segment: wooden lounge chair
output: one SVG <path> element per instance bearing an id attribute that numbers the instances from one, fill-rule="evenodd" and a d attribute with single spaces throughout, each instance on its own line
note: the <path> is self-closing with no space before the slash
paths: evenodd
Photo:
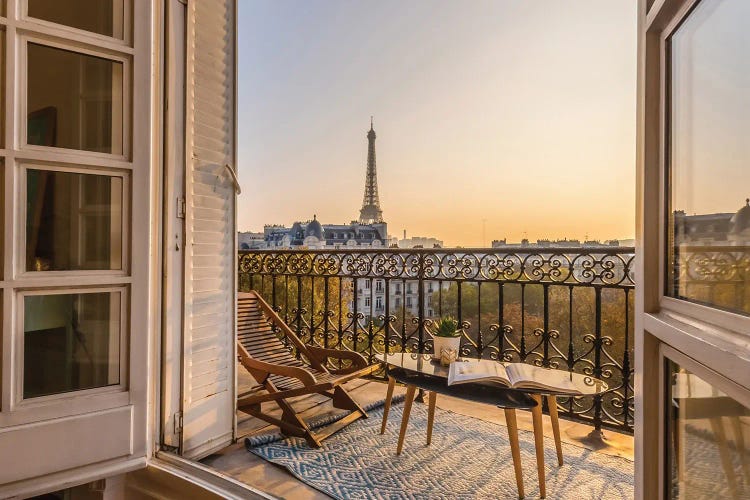
<path id="1" fill-rule="evenodd" d="M 367 375 L 378 369 L 377 365 L 369 365 L 363 356 L 356 352 L 305 345 L 262 298 L 256 292 L 238 293 L 237 345 L 240 363 L 260 385 L 249 392 L 238 395 L 237 409 L 277 426 L 286 434 L 305 438 L 310 446 L 320 447 L 322 440 L 360 418 L 367 418 L 367 414 L 351 397 L 342 386 L 347 381 Z M 352 411 L 349 415 L 314 433 L 285 399 L 313 393 L 317 393 L 331 398 L 334 407 Z M 282 410 L 281 420 L 261 411 L 261 403 L 274 401 Z M 328 359 L 335 360 L 345 367 L 337 370 L 325 368 Z M 300 355 L 298 359 L 280 338 L 284 336 Z"/>

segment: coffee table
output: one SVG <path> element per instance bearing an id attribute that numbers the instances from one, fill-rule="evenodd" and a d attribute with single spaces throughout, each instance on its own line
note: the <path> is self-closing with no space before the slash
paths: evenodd
<path id="1" fill-rule="evenodd" d="M 428 403 L 427 445 L 431 443 L 437 393 L 499 407 L 504 409 L 519 497 L 523 499 L 524 493 L 515 409 L 531 409 L 539 405 L 534 399 L 523 392 L 504 388 L 495 385 L 472 383 L 451 386 L 447 385 L 448 369 L 433 361 L 430 354 L 399 353 L 376 355 L 377 359 L 386 364 L 389 381 L 388 391 L 385 403 L 381 434 L 384 434 L 393 392 L 396 382 L 405 383 L 407 390 L 397 448 L 397 454 L 402 453 L 409 417 L 417 388 L 429 391 Z"/>
<path id="2" fill-rule="evenodd" d="M 379 354 L 374 357 L 386 365 L 389 382 L 380 434 L 385 432 L 394 387 L 397 381 L 405 384 L 407 388 L 406 398 L 397 448 L 397 454 L 401 454 L 413 399 L 417 388 L 429 391 L 428 412 L 427 445 L 431 442 L 432 427 L 437 393 L 448 395 L 459 398 L 497 406 L 504 409 L 515 470 L 519 496 L 524 497 L 517 432 L 515 409 L 531 409 L 534 433 L 537 468 L 541 498 L 546 497 L 542 412 L 542 397 L 547 398 L 559 466 L 563 464 L 563 459 L 557 409 L 557 396 L 571 396 L 571 394 L 528 390 L 518 390 L 503 388 L 495 384 L 481 383 L 468 383 L 451 386 L 447 385 L 448 369 L 432 359 L 432 354 L 404 353 Z M 582 395 L 593 395 L 602 393 L 608 389 L 607 384 L 595 378 L 562 370 L 550 370 L 570 381 Z M 477 358 L 463 358 L 456 362 L 468 361 L 477 361 Z"/>

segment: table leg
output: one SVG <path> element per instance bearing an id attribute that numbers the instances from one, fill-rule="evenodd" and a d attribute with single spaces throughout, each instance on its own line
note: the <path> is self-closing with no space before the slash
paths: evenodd
<path id="1" fill-rule="evenodd" d="M 427 439 L 426 444 L 429 445 L 431 444 L 431 440 L 433 428 L 435 408 L 436 404 L 437 394 L 436 392 L 429 392 L 428 400 L 429 402 L 428 411 L 427 434 Z"/>
<path id="2" fill-rule="evenodd" d="M 729 487 L 732 498 L 738 498 L 738 485 L 728 444 L 724 428 L 722 417 L 715 417 L 710 419 L 710 424 L 719 452 L 720 458 Z"/>
<path id="3" fill-rule="evenodd" d="M 547 400 L 554 438 L 556 448 L 558 463 L 559 467 L 563 465 L 563 456 L 561 444 L 561 439 L 559 426 L 557 402 L 555 394 L 547 396 Z"/>
<path id="4" fill-rule="evenodd" d="M 542 498 L 546 498 L 545 462 L 544 464 L 544 442 L 542 418 L 542 396 L 534 394 L 530 396 L 537 402 L 537 405 L 531 409 L 532 414 L 536 456 L 539 482 L 540 496 Z"/>
<path id="5" fill-rule="evenodd" d="M 524 489 L 520 453 L 516 416 L 515 409 L 504 409 L 507 428 L 516 480 L 518 493 L 519 498 L 524 498 Z"/>
<path id="6" fill-rule="evenodd" d="M 398 442 L 397 449 L 397 455 L 400 455 L 402 451 L 404 441 L 409 418 L 416 390 L 416 386 L 412 385 L 407 386 L 406 396 Z"/>
<path id="7" fill-rule="evenodd" d="M 384 409 L 382 421 L 380 434 L 384 434 L 386 427 L 388 417 L 393 393 L 396 382 L 394 378 L 389 376 L 388 378 L 389 380 L 388 384 L 387 393 L 384 404 Z"/>
<path id="8" fill-rule="evenodd" d="M 748 455 L 746 452 L 744 434 L 742 428 L 742 423 L 739 417 L 731 417 L 736 450 L 738 451 L 743 472 L 745 476 L 746 480 L 750 481 L 750 470 L 747 459 Z"/>

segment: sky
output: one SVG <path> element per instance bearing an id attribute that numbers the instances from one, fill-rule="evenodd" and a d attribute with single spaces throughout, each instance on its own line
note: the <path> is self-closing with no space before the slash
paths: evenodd
<path id="1" fill-rule="evenodd" d="M 238 205 L 239 230 L 262 231 L 264 224 L 290 224 L 316 217 L 323 223 L 347 223 L 359 216 L 364 190 L 370 116 L 374 116 L 380 203 L 391 235 L 437 237 L 447 245 L 483 246 L 498 238 L 516 242 L 523 238 L 628 239 L 635 232 L 636 1 L 630 0 L 424 0 L 367 2 L 358 0 L 243 0 L 239 2 L 238 167 L 243 190 Z"/>

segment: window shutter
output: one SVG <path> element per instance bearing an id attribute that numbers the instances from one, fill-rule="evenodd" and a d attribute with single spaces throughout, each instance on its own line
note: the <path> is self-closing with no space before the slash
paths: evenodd
<path id="1" fill-rule="evenodd" d="M 184 375 L 182 429 L 182 453 L 188 457 L 199 458 L 231 442 L 234 430 L 235 387 L 234 380 L 235 366 L 236 240 L 235 218 L 236 192 L 231 169 L 235 168 L 235 0 L 190 0 L 187 7 L 186 94 L 186 193 L 185 223 L 186 227 L 184 330 Z"/>

